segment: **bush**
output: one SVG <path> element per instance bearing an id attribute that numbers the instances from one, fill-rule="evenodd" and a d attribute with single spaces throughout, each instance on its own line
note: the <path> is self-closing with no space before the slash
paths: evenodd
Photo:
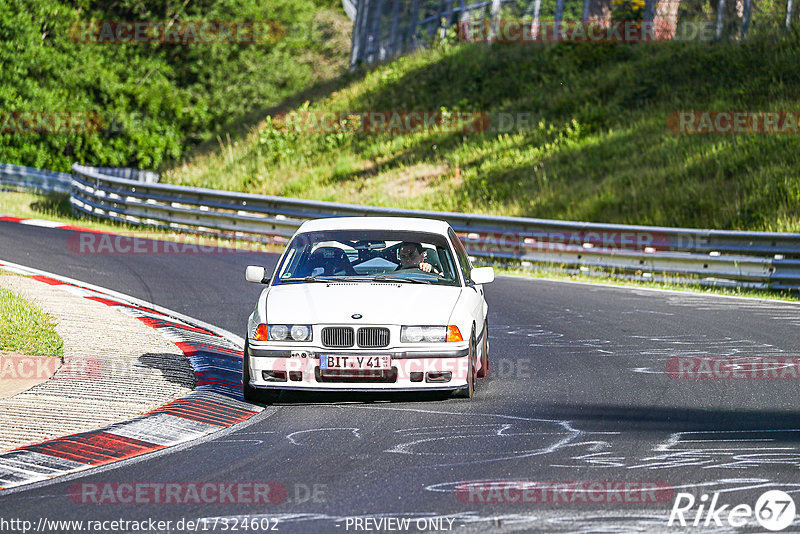
<path id="1" fill-rule="evenodd" d="M 349 26 L 342 11 L 327 0 L 204 0 L 189 3 L 179 0 L 96 2 L 85 0 L 8 0 L 0 13 L 0 109 L 6 113 L 6 132 L 0 131 L 0 161 L 67 172 L 73 161 L 95 165 L 129 166 L 152 169 L 180 158 L 198 144 L 215 138 L 218 133 L 240 127 L 292 94 L 338 72 L 346 64 Z M 270 44 L 223 43 L 186 45 L 149 43 L 119 44 L 74 42 L 70 31 L 75 23 L 89 21 L 166 21 L 173 20 L 276 21 L 287 29 L 283 40 Z M 65 111 L 98 113 L 102 120 L 94 131 L 58 134 L 9 132 L 9 111 Z"/>

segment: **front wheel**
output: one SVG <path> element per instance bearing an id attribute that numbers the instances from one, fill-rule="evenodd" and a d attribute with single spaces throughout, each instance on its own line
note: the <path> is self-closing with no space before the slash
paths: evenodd
<path id="1" fill-rule="evenodd" d="M 481 369 L 477 373 L 477 378 L 484 378 L 488 375 L 489 369 L 489 362 L 488 355 L 489 351 L 488 334 L 488 317 L 485 321 L 483 332 L 482 350 L 481 359 Z"/>
<path id="2" fill-rule="evenodd" d="M 473 362 L 475 354 L 475 333 L 473 328 L 470 340 L 468 355 L 467 385 L 454 391 L 453 393 L 453 397 L 458 398 L 470 398 L 474 396 L 475 392 L 475 379 L 474 362 Z"/>

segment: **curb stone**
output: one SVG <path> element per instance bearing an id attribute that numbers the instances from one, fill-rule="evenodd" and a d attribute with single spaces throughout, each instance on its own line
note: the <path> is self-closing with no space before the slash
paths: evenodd
<path id="1" fill-rule="evenodd" d="M 117 312 L 120 308 L 107 306 L 67 291 L 68 286 L 56 286 L 23 276 L 4 275 L 0 272 L 0 286 L 24 297 L 53 318 L 57 332 L 63 340 L 63 363 L 51 378 L 12 396 L 0 400 L 0 452 L 117 422 L 147 412 L 191 391 L 195 378 L 189 363 L 181 350 L 148 326 L 128 315 Z M 0 374 L 0 380 L 6 383 L 26 373 L 47 378 L 41 362 L 56 362 L 57 357 L 21 357 L 18 361 L 6 358 Z"/>
<path id="2" fill-rule="evenodd" d="M 25 446 L 0 454 L 0 489 L 19 486 L 137 456 L 195 439 L 229 427 L 259 413 L 264 408 L 244 402 L 242 395 L 240 376 L 242 349 L 240 340 L 232 334 L 151 304 L 108 290 L 0 260 L 0 269 L 25 275 L 78 296 L 113 307 L 155 329 L 187 356 L 196 377 L 196 386 L 193 391 L 145 414 L 94 429 Z"/>

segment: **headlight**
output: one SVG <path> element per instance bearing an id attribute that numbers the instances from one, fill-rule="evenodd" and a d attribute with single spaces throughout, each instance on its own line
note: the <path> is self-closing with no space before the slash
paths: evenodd
<path id="1" fill-rule="evenodd" d="M 432 343 L 445 342 L 447 339 L 447 326 L 403 326 L 401 329 L 401 342 L 412 343 Z"/>
<path id="2" fill-rule="evenodd" d="M 310 326 L 304 325 L 293 325 L 290 330 L 290 335 L 293 340 L 298 341 L 307 341 L 311 339 L 311 330 Z"/>
<path id="3" fill-rule="evenodd" d="M 286 340 L 288 336 L 290 331 L 289 326 L 285 325 L 268 325 L 269 336 L 269 340 L 274 341 L 281 341 Z"/>
<path id="4" fill-rule="evenodd" d="M 255 340 L 264 341 L 312 341 L 312 330 L 310 325 L 294 325 L 276 324 L 264 325 L 262 324 L 257 327 L 254 337 Z M 264 335 L 264 330 L 267 330 L 267 336 Z"/>

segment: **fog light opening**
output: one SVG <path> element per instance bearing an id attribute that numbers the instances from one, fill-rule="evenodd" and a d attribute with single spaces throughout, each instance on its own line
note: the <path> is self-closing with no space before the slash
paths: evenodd
<path id="1" fill-rule="evenodd" d="M 448 371 L 444 372 L 430 372 L 426 373 L 426 382 L 430 383 L 435 382 L 450 382 L 452 375 L 452 373 Z"/>
<path id="2" fill-rule="evenodd" d="M 285 382 L 287 379 L 287 375 L 286 371 L 273 371 L 263 370 L 262 373 L 262 378 L 264 381 L 279 382 Z"/>
<path id="3" fill-rule="evenodd" d="M 301 381 L 302 379 L 302 372 L 298 371 L 290 371 L 289 374 L 289 379 L 292 381 Z"/>

